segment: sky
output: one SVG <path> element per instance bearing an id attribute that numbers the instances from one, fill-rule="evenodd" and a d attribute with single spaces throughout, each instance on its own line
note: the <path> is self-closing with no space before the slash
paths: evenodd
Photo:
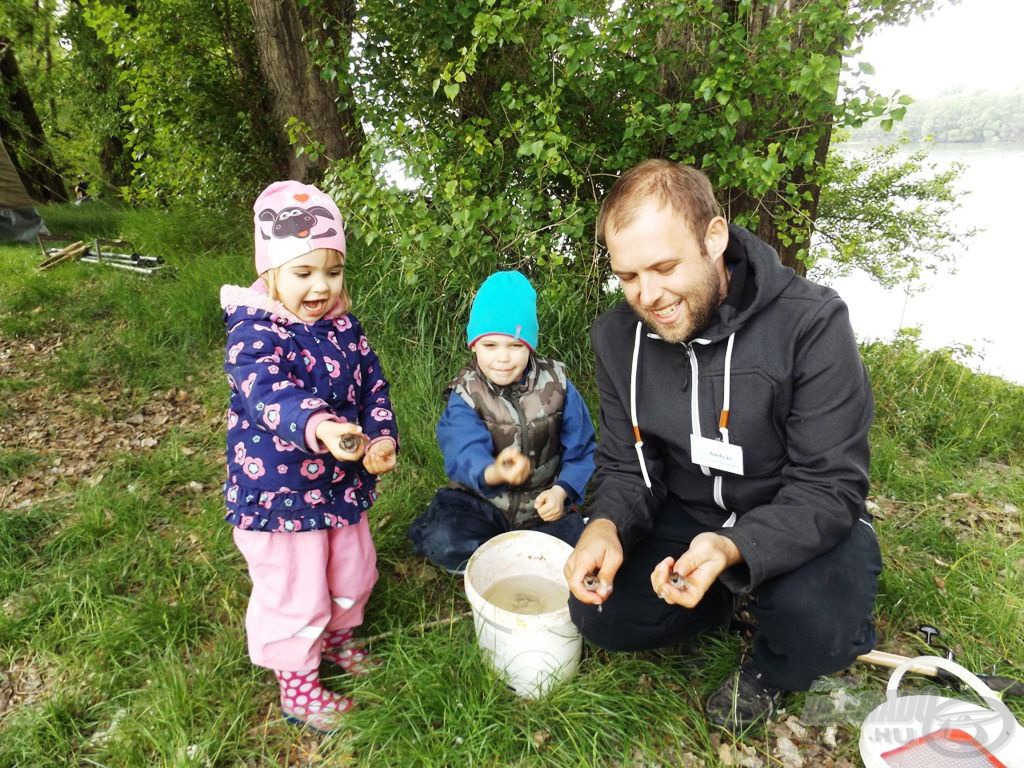
<path id="1" fill-rule="evenodd" d="M 1022 53 L 1021 33 L 1024 28 L 1024 0 L 963 0 L 955 5 L 945 2 L 929 16 L 915 19 L 906 26 L 885 28 L 872 35 L 865 43 L 862 58 L 875 67 L 875 76 L 865 79 L 879 91 L 887 93 L 897 89 L 919 100 L 940 96 L 944 92 L 963 85 L 969 90 L 988 90 L 1003 92 L 1024 88 L 1024 57 Z"/>
<path id="2" fill-rule="evenodd" d="M 922 331 L 921 343 L 926 347 L 970 345 L 976 354 L 970 365 L 1024 384 L 1024 357 L 1019 352 L 1019 286 L 1024 280 L 1024 255 L 1018 234 L 1019 208 L 1017 195 L 1008 193 L 1024 173 L 1024 145 L 989 145 L 949 144 L 930 147 L 930 158 L 943 167 L 956 160 L 966 167 L 958 186 L 960 208 L 953 214 L 954 223 L 971 225 L 981 230 L 957 258 L 957 273 L 942 273 L 926 280 L 923 292 L 908 295 L 899 290 L 884 291 L 860 274 L 834 282 L 834 286 L 849 304 L 852 322 L 859 338 L 890 338 L 900 327 L 917 327 Z M 1024 27 L 1024 0 L 964 0 L 954 6 L 944 2 L 938 11 L 905 26 L 882 29 L 866 41 L 862 58 L 874 66 L 876 75 L 864 79 L 877 90 L 886 94 L 899 90 L 923 101 L 958 88 L 1004 92 L 1024 89 L 1024 45 L 1019 38 Z"/>

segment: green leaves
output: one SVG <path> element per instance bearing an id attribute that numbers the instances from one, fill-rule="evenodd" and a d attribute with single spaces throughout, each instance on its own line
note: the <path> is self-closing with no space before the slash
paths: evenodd
<path id="1" fill-rule="evenodd" d="M 411 197 L 430 201 L 422 210 L 400 203 L 386 223 L 429 266 L 442 250 L 471 272 L 508 263 L 560 265 L 567 274 L 596 263 L 591 229 L 599 202 L 618 173 L 648 156 L 701 164 L 737 220 L 765 223 L 788 261 L 806 256 L 822 173 L 820 147 L 835 124 L 853 123 L 875 113 L 899 120 L 904 106 L 862 89 L 853 94 L 840 93 L 841 56 L 874 21 L 874 5 L 845 12 L 840 3 L 798 2 L 785 12 L 766 14 L 763 2 L 744 0 L 732 13 L 718 0 L 652 4 L 629 0 L 614 9 L 597 0 L 457 0 L 452 4 L 412 4 L 397 16 L 388 0 L 367 0 L 361 33 L 366 39 L 362 67 L 364 119 L 374 126 L 378 156 L 401 157 L 407 173 L 421 181 Z M 444 242 L 417 236 L 420 231 L 443 232 Z"/>

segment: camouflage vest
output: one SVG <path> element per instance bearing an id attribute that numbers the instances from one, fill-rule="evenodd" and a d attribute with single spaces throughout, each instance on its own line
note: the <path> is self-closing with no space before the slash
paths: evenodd
<path id="1" fill-rule="evenodd" d="M 533 506 L 537 495 L 553 486 L 561 464 L 561 431 L 566 391 L 566 375 L 563 363 L 532 355 L 524 383 L 500 387 L 489 381 L 473 363 L 462 370 L 448 386 L 445 392 L 454 391 L 475 410 L 492 436 L 495 455 L 510 445 L 515 445 L 531 460 L 532 474 L 523 485 L 508 489 L 487 500 L 502 510 L 513 528 L 533 527 L 541 522 Z"/>

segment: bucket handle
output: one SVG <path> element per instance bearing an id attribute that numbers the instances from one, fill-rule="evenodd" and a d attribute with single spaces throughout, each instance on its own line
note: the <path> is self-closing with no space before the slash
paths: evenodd
<path id="1" fill-rule="evenodd" d="M 897 696 L 897 689 L 905 673 L 909 671 L 914 667 L 923 664 L 931 665 L 950 673 L 965 683 L 987 703 L 993 700 L 1000 700 L 999 696 L 983 681 L 964 667 L 946 658 L 934 656 L 920 656 L 904 661 L 895 668 L 888 682 L 886 690 L 887 698 L 891 699 Z"/>

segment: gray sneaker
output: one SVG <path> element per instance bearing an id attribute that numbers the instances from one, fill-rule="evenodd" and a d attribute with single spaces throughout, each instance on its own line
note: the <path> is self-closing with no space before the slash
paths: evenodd
<path id="1" fill-rule="evenodd" d="M 748 662 L 726 680 L 708 699 L 705 709 L 709 721 L 715 725 L 737 733 L 770 719 L 781 700 L 783 690 L 767 683 L 752 662 Z"/>

